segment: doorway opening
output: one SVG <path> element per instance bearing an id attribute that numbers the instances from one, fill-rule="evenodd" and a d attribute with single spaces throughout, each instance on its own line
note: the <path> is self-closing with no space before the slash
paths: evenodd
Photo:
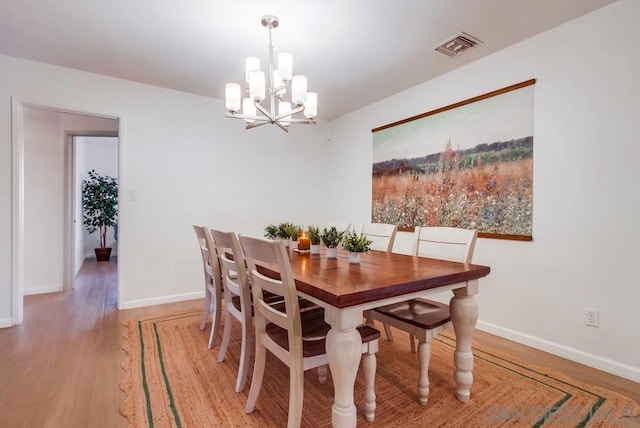
<path id="1" fill-rule="evenodd" d="M 13 325 L 23 323 L 24 295 L 72 290 L 74 279 L 86 255 L 84 242 L 88 242 L 83 224 L 81 198 L 82 181 L 91 167 L 103 175 L 115 176 L 120 184 L 120 164 L 121 154 L 120 121 L 119 117 L 20 102 L 14 99 L 12 103 L 12 160 L 13 196 L 12 251 L 14 255 L 12 269 L 12 321 Z M 109 161 L 103 155 L 110 152 Z"/>

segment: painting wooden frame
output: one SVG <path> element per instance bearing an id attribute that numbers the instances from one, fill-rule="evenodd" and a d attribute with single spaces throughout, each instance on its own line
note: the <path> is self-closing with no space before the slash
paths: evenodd
<path id="1" fill-rule="evenodd" d="M 372 222 L 399 224 L 399 230 L 411 231 L 417 226 L 450 226 L 477 229 L 479 237 L 532 241 L 533 185 L 533 111 L 535 78 L 526 81 L 409 118 L 373 129 L 372 204 Z"/>

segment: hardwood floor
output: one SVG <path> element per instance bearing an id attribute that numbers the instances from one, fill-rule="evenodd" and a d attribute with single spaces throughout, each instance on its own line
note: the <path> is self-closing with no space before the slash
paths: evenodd
<path id="1" fill-rule="evenodd" d="M 201 308 L 202 304 L 200 300 L 122 311 L 117 311 L 117 278 L 115 261 L 98 263 L 88 260 L 84 265 L 76 281 L 76 287 L 73 291 L 30 296 L 25 296 L 25 319 L 22 325 L 0 330 L 0 427 L 127 427 L 127 421 L 119 415 L 118 408 L 123 395 L 119 388 L 121 374 L 120 363 L 122 356 L 122 321 L 130 317 L 161 314 Z M 474 337 L 481 343 L 509 353 L 523 360 L 560 370 L 576 379 L 615 390 L 640 402 L 640 384 L 633 382 L 478 331 Z"/>

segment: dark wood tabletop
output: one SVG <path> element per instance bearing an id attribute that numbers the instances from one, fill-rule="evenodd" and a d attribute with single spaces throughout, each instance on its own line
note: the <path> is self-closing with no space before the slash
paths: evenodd
<path id="1" fill-rule="evenodd" d="M 364 253 L 360 264 L 349 264 L 347 251 L 338 250 L 338 259 L 328 259 L 323 251 L 320 255 L 315 255 L 289 250 L 290 259 L 298 290 L 333 306 L 341 308 L 357 305 L 374 301 L 485 277 L 490 273 L 490 268 L 486 266 L 459 263 L 427 258 L 375 251 Z"/>

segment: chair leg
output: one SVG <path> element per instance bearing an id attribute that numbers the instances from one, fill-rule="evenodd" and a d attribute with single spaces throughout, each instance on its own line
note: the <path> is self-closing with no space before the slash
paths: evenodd
<path id="1" fill-rule="evenodd" d="M 372 327 L 374 326 L 374 322 L 373 317 L 371 313 L 371 310 L 366 310 L 368 311 L 364 311 L 364 317 L 366 320 L 364 324 Z"/>
<path id="2" fill-rule="evenodd" d="M 223 362 L 227 351 L 228 346 L 230 342 L 231 334 L 232 320 L 232 316 L 227 310 L 225 317 L 223 335 L 222 341 L 217 360 L 219 363 Z"/>
<path id="3" fill-rule="evenodd" d="M 252 323 L 251 322 L 251 317 L 242 324 L 242 329 L 241 353 L 240 358 L 235 392 L 241 392 L 244 390 L 249 369 L 251 352 L 254 343 Z"/>
<path id="4" fill-rule="evenodd" d="M 221 322 L 221 296 L 216 296 L 215 299 L 212 299 L 211 309 L 212 319 L 212 326 L 209 339 L 208 345 L 208 349 L 214 348 L 218 332 Z"/>
<path id="5" fill-rule="evenodd" d="M 377 361 L 375 353 L 365 353 L 362 358 L 362 362 L 365 381 L 365 416 L 368 422 L 374 421 L 375 417 L 376 405 L 375 382 L 375 377 L 377 365 Z"/>
<path id="6" fill-rule="evenodd" d="M 290 389 L 289 402 L 288 421 L 287 428 L 296 428 L 300 427 L 301 423 L 303 403 L 304 385 L 304 373 L 301 366 L 296 369 L 292 367 L 290 369 Z"/>
<path id="7" fill-rule="evenodd" d="M 416 345 L 415 347 L 416 338 L 414 334 L 410 334 L 410 343 L 411 351 L 412 353 L 416 353 Z"/>
<path id="8" fill-rule="evenodd" d="M 255 359 L 254 364 L 254 368 L 250 390 L 247 401 L 245 410 L 247 414 L 253 412 L 260 392 L 265 370 L 266 356 L 266 348 L 260 343 L 256 343 Z"/>
<path id="9" fill-rule="evenodd" d="M 207 289 L 205 293 L 205 298 L 203 312 L 201 320 L 199 327 L 199 330 L 204 330 L 206 323 L 208 319 L 211 308 L 210 309 L 211 301 L 211 294 Z"/>
<path id="10" fill-rule="evenodd" d="M 318 379 L 320 384 L 325 384 L 326 382 L 328 369 L 328 365 L 322 365 L 317 368 L 318 372 Z"/>
<path id="11" fill-rule="evenodd" d="M 383 324 L 384 328 L 387 338 L 388 341 L 393 342 L 393 337 L 391 329 L 391 327 L 386 324 Z"/>
<path id="12" fill-rule="evenodd" d="M 430 359 L 430 343 L 419 341 L 418 348 L 419 371 L 418 384 L 418 400 L 422 405 L 426 405 L 428 401 L 429 389 L 429 384 L 428 371 Z"/>

